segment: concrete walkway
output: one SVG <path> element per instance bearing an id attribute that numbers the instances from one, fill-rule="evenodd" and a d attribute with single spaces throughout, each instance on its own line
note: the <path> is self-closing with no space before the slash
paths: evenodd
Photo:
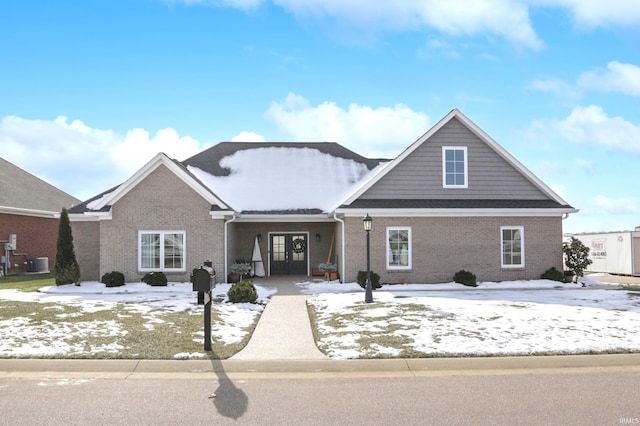
<path id="1" fill-rule="evenodd" d="M 291 295 L 281 296 L 275 295 L 270 300 L 260 318 L 248 345 L 230 359 L 235 360 L 310 360 L 329 359 L 326 355 L 322 354 L 316 347 L 310 323 L 306 302 L 309 296 L 303 295 Z"/>

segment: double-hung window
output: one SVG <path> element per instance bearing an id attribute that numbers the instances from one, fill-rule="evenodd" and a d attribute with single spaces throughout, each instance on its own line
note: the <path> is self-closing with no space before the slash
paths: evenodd
<path id="1" fill-rule="evenodd" d="M 523 268 L 525 264 L 524 228 L 520 226 L 514 227 L 501 227 L 501 242 L 502 268 Z"/>
<path id="2" fill-rule="evenodd" d="M 139 231 L 138 238 L 138 266 L 140 271 L 185 271 L 185 231 Z"/>
<path id="3" fill-rule="evenodd" d="M 387 227 L 387 269 L 392 270 L 397 270 L 410 269 L 412 261 L 411 238 L 411 227 Z"/>
<path id="4" fill-rule="evenodd" d="M 468 172 L 467 147 L 456 147 L 444 146 L 442 149 L 443 173 L 443 188 L 468 188 Z"/>

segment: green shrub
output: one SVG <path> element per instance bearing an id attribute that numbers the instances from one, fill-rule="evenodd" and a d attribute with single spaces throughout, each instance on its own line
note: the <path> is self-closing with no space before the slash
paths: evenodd
<path id="1" fill-rule="evenodd" d="M 473 273 L 464 270 L 460 270 L 454 274 L 453 278 L 454 282 L 462 284 L 466 286 L 477 287 L 476 277 Z"/>
<path id="2" fill-rule="evenodd" d="M 376 289 L 381 288 L 380 280 L 380 276 L 378 274 L 371 271 L 370 274 L 372 289 Z M 365 271 L 359 271 L 357 275 L 357 283 L 363 288 L 365 288 L 366 284 L 367 272 Z"/>
<path id="3" fill-rule="evenodd" d="M 542 274 L 541 274 L 540 278 L 543 279 L 552 280 L 554 281 L 565 282 L 565 273 L 561 271 L 560 271 L 554 267 L 551 267 Z"/>
<path id="4" fill-rule="evenodd" d="M 167 286 L 168 281 L 165 274 L 162 272 L 150 272 L 145 274 L 141 281 L 149 285 L 154 286 Z"/>
<path id="5" fill-rule="evenodd" d="M 125 285 L 125 278 L 123 273 L 116 271 L 112 271 L 103 275 L 101 279 L 101 283 L 105 284 L 107 288 L 108 287 L 117 287 Z"/>
<path id="6" fill-rule="evenodd" d="M 254 303 L 257 301 L 258 295 L 254 285 L 250 282 L 246 281 L 240 281 L 240 282 L 233 284 L 227 294 L 230 302 L 235 303 Z"/>

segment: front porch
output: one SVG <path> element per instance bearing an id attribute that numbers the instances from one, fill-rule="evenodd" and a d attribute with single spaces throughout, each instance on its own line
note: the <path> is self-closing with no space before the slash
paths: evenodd
<path id="1" fill-rule="evenodd" d="M 290 281 L 292 277 L 303 277 L 308 280 L 315 275 L 321 278 L 324 274 L 318 274 L 317 268 L 320 263 L 333 263 L 339 266 L 340 258 L 337 249 L 338 223 L 331 219 L 324 218 L 315 222 L 301 222 L 235 221 L 227 224 L 226 253 L 225 263 L 227 269 L 225 278 L 229 279 L 234 263 L 249 263 L 253 274 L 264 271 L 264 276 L 269 278 L 282 277 Z M 256 282 L 261 278 L 255 275 L 252 279 Z M 256 244 L 259 254 L 256 259 Z"/>

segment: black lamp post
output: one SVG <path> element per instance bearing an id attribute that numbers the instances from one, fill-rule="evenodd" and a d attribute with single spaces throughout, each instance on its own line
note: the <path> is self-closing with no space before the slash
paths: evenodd
<path id="1" fill-rule="evenodd" d="M 373 299 L 371 278 L 370 265 L 370 233 L 372 226 L 372 218 L 367 214 L 363 220 L 364 229 L 366 232 L 366 240 L 367 262 L 367 272 L 365 288 L 365 303 L 372 303 Z"/>

